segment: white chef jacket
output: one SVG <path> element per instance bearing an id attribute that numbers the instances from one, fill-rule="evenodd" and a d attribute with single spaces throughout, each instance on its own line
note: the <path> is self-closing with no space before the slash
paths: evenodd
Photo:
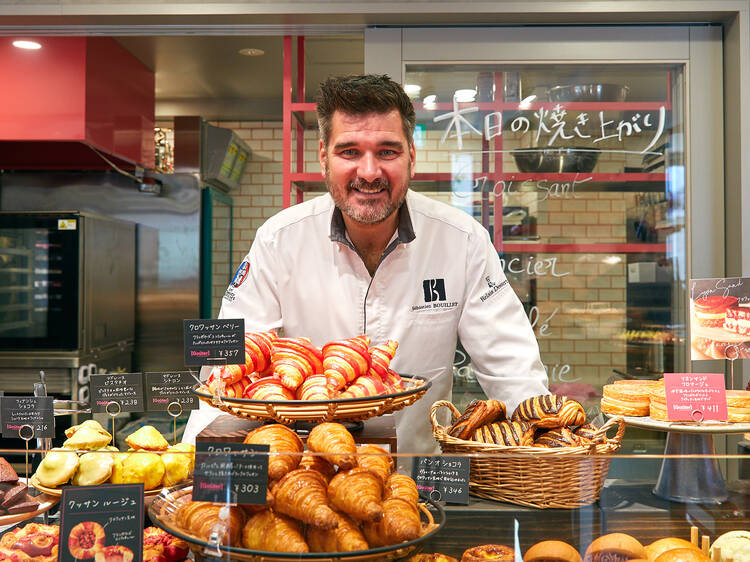
<path id="1" fill-rule="evenodd" d="M 372 277 L 346 234 L 343 217 L 328 194 L 285 209 L 258 228 L 255 241 L 223 297 L 220 318 L 244 318 L 246 331 L 281 329 L 286 337 L 308 336 L 317 347 L 333 340 L 368 334 L 373 346 L 392 338 L 400 344 L 391 366 L 397 373 L 423 376 L 433 385 L 421 399 L 396 414 L 398 453 L 429 454 L 440 451 L 430 429 L 429 409 L 436 400 L 451 400 L 453 362 L 458 336 L 470 356 L 478 381 L 488 396 L 505 402 L 509 414 L 526 397 L 547 393 L 547 377 L 539 355 L 538 345 L 523 307 L 505 277 L 497 253 L 486 230 L 467 213 L 409 190 L 399 216 L 399 225 Z M 192 413 L 183 439 L 189 441 L 220 412 L 201 403 L 201 410 Z"/>

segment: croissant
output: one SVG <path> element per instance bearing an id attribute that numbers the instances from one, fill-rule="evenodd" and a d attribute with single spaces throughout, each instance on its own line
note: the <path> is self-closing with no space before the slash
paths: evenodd
<path id="1" fill-rule="evenodd" d="M 336 528 L 337 519 L 333 510 L 328 506 L 327 489 L 327 482 L 324 476 L 315 470 L 297 469 L 288 473 L 273 486 L 274 502 L 274 509 L 278 512 L 288 515 L 305 523 L 326 529 Z"/>
<path id="2" fill-rule="evenodd" d="M 337 423 L 328 422 L 319 424 L 310 431 L 307 441 L 307 445 L 310 451 L 320 453 L 322 453 L 325 459 L 332 464 L 336 465 L 343 470 L 347 470 L 357 465 L 356 452 L 356 445 L 353 437 L 349 431 L 342 425 Z"/>
<path id="3" fill-rule="evenodd" d="M 379 377 L 367 374 L 357 377 L 352 384 L 347 387 L 346 390 L 339 395 L 340 398 L 361 398 L 371 396 L 378 396 L 387 392 L 387 388 Z"/>
<path id="4" fill-rule="evenodd" d="M 468 405 L 463 413 L 449 429 L 447 434 L 460 439 L 469 439 L 476 429 L 486 424 L 506 419 L 506 409 L 504 404 L 496 400 L 489 400 L 474 400 Z"/>
<path id="5" fill-rule="evenodd" d="M 339 471 L 328 484 L 328 497 L 332 506 L 360 521 L 378 521 L 382 516 L 383 482 L 371 472 L 363 468 L 355 468 L 347 471 Z"/>
<path id="6" fill-rule="evenodd" d="M 269 445 L 268 472 L 269 478 L 276 480 L 281 478 L 289 472 L 298 467 L 304 447 L 302 441 L 292 429 L 280 424 L 273 424 L 259 427 L 249 432 L 243 442 L 247 444 L 262 444 Z"/>
<path id="7" fill-rule="evenodd" d="M 259 379 L 245 388 L 243 395 L 246 399 L 273 401 L 279 401 L 294 400 L 294 393 L 290 390 L 281 384 L 279 380 L 271 376 Z"/>
<path id="8" fill-rule="evenodd" d="M 274 340 L 278 339 L 274 332 L 258 332 L 256 333 L 245 333 L 245 359 L 246 365 L 249 371 L 263 374 L 271 368 L 271 356 Z"/>
<path id="9" fill-rule="evenodd" d="M 390 364 L 395 355 L 399 343 L 393 340 L 388 340 L 385 344 L 374 346 L 369 349 L 371 360 L 370 368 L 368 374 L 372 376 L 376 376 L 382 380 L 386 380 Z"/>
<path id="10" fill-rule="evenodd" d="M 576 401 L 566 396 L 556 395 L 541 395 L 526 399 L 520 403 L 510 418 L 515 421 L 526 421 L 533 424 L 538 428 L 551 428 L 585 424 L 585 412 L 582 405 Z"/>
<path id="11" fill-rule="evenodd" d="M 505 421 L 497 422 L 485 425 L 476 430 L 471 437 L 471 441 L 509 446 L 529 446 L 533 444 L 534 440 L 534 426 L 526 422 L 503 420 Z"/>
<path id="12" fill-rule="evenodd" d="M 306 378 L 316 373 L 322 373 L 322 352 L 312 344 L 308 338 L 278 338 L 273 343 L 273 348 L 271 356 L 273 375 L 287 388 L 293 391 L 297 389 Z"/>
<path id="13" fill-rule="evenodd" d="M 219 516 L 221 511 L 223 515 L 227 506 L 220 504 L 215 504 L 207 502 L 189 502 L 181 505 L 176 513 L 176 521 L 179 527 L 184 529 L 192 535 L 203 540 L 209 540 L 213 529 L 218 524 L 217 529 L 225 531 L 221 540 L 222 544 L 232 546 L 241 546 L 242 532 L 246 517 L 244 510 L 239 507 L 229 507 L 229 517 L 223 522 Z"/>
<path id="14" fill-rule="evenodd" d="M 344 388 L 358 377 L 367 373 L 370 367 L 371 359 L 368 348 L 370 341 L 369 336 L 363 335 L 356 337 L 327 343 L 323 348 L 323 371 L 334 391 Z"/>
<path id="15" fill-rule="evenodd" d="M 377 522 L 366 522 L 362 528 L 363 534 L 371 548 L 396 544 L 405 541 L 413 540 L 421 536 L 422 532 L 420 515 L 417 506 L 399 498 L 391 498 L 383 501 L 383 519 Z"/>
<path id="16" fill-rule="evenodd" d="M 331 397 L 326 377 L 322 374 L 313 374 L 303 381 L 301 385 L 297 388 L 296 395 L 296 399 L 308 401 L 313 400 L 329 400 Z"/>
<path id="17" fill-rule="evenodd" d="M 394 371 L 389 369 L 384 383 L 389 392 L 395 393 L 396 392 L 400 392 L 404 390 L 403 381 L 399 374 Z"/>
<path id="18" fill-rule="evenodd" d="M 397 498 L 404 500 L 416 505 L 419 499 L 419 494 L 416 483 L 413 479 L 406 475 L 398 473 L 392 473 L 386 481 L 384 499 Z"/>
<path id="19" fill-rule="evenodd" d="M 328 483 L 336 473 L 334 466 L 332 465 L 321 456 L 316 454 L 304 454 L 300 461 L 299 468 L 305 468 L 309 470 L 314 470 L 323 475 Z"/>
<path id="20" fill-rule="evenodd" d="M 358 459 L 358 466 L 369 471 L 378 476 L 384 484 L 394 469 L 394 463 L 393 459 L 385 449 L 376 445 L 368 444 L 357 447 Z"/>
<path id="21" fill-rule="evenodd" d="M 348 552 L 366 550 L 369 546 L 358 526 L 351 518 L 342 513 L 336 512 L 338 519 L 338 525 L 335 529 L 325 530 L 312 526 L 307 528 L 306 536 L 309 547 L 312 552 Z"/>
<path id="22" fill-rule="evenodd" d="M 212 374 L 215 373 L 221 381 L 222 380 L 227 385 L 233 384 L 241 380 L 248 372 L 246 365 L 223 365 L 212 370 Z"/>
<path id="23" fill-rule="evenodd" d="M 274 552 L 306 553 L 310 550 L 304 538 L 301 524 L 293 519 L 277 513 L 270 509 L 264 509 L 249 518 L 242 531 L 242 543 L 245 548 Z"/>

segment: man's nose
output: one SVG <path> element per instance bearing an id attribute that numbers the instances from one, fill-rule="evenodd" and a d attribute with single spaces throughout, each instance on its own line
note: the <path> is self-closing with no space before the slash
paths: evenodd
<path id="1" fill-rule="evenodd" d="M 359 159 L 358 175 L 363 181 L 371 182 L 380 177 L 381 172 L 378 160 L 374 154 L 367 152 Z"/>

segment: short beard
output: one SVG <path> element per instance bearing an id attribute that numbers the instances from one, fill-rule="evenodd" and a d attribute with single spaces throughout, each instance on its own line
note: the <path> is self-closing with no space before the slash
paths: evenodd
<path id="1" fill-rule="evenodd" d="M 404 198 L 398 201 L 393 202 L 389 199 L 386 203 L 375 202 L 371 205 L 350 205 L 346 197 L 340 198 L 331 185 L 330 178 L 326 170 L 326 184 L 329 192 L 333 198 L 336 205 L 344 214 L 356 222 L 370 225 L 379 224 L 383 222 L 399 209 L 402 203 Z M 386 190 L 390 190 L 390 183 L 384 179 L 377 179 L 373 182 L 367 182 L 359 178 L 351 182 L 346 187 L 347 193 L 352 190 L 363 187 L 373 187 L 382 188 Z"/>

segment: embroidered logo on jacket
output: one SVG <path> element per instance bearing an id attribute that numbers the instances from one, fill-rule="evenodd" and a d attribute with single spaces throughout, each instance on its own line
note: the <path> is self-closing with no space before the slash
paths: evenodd
<path id="1" fill-rule="evenodd" d="M 445 301 L 446 297 L 444 279 L 440 278 L 438 279 L 427 279 L 423 281 L 424 302 L 428 303 L 436 301 Z"/>
<path id="2" fill-rule="evenodd" d="M 249 270 L 250 263 L 245 260 L 241 264 L 237 270 L 231 282 L 231 287 L 237 288 L 244 282 L 247 277 Z"/>
<path id="3" fill-rule="evenodd" d="M 507 279 L 498 284 L 492 281 L 489 276 L 485 276 L 485 280 L 490 290 L 480 296 L 480 301 L 483 302 L 496 293 L 503 287 L 508 284 Z"/>

